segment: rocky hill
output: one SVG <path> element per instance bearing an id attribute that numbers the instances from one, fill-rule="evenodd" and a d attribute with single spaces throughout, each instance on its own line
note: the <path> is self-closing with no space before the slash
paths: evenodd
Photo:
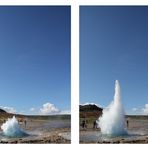
<path id="1" fill-rule="evenodd" d="M 0 108 L 0 113 L 7 113 L 5 110 L 1 109 Z"/>
<path id="2" fill-rule="evenodd" d="M 19 122 L 23 122 L 23 120 L 27 118 L 28 119 L 33 120 L 37 119 L 38 120 L 48 120 L 48 119 L 52 120 L 50 119 L 54 120 L 58 119 L 65 120 L 69 120 L 71 119 L 71 115 L 27 115 L 19 114 L 9 113 L 4 110 L 0 108 L 0 124 L 7 120 L 8 118 L 12 118 L 14 115 L 18 120 Z"/>
<path id="3" fill-rule="evenodd" d="M 27 117 L 25 115 L 17 114 L 10 113 L 0 108 L 0 122 L 2 122 L 6 120 L 8 118 L 13 118 L 11 117 L 15 116 L 20 120 L 25 117 Z"/>
<path id="4" fill-rule="evenodd" d="M 2 121 L 9 117 L 12 117 L 14 115 L 10 113 L 9 113 L 4 110 L 0 108 L 0 121 Z"/>
<path id="5" fill-rule="evenodd" d="M 94 104 L 90 104 L 86 105 L 80 105 L 79 108 L 80 114 L 80 118 L 85 118 L 96 117 L 97 118 L 102 115 L 102 111 L 103 109 Z"/>

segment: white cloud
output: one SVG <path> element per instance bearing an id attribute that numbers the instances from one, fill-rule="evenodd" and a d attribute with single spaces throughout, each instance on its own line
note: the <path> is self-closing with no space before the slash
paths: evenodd
<path id="1" fill-rule="evenodd" d="M 59 111 L 61 110 L 54 106 L 56 105 L 53 104 L 48 102 L 44 104 L 43 103 L 42 107 L 38 108 L 33 107 L 29 109 L 30 114 L 29 112 L 29 114 L 40 115 L 51 115 L 55 114 L 53 115 L 58 114 L 70 114 L 71 111 L 69 110 L 65 110 Z M 14 113 L 25 114 L 25 111 L 23 111 L 17 112 L 16 109 L 15 109 L 12 107 L 0 106 L 0 108 L 4 110 L 9 113 Z"/>
<path id="2" fill-rule="evenodd" d="M 132 111 L 137 111 L 139 109 L 135 108 L 132 108 Z"/>
<path id="3" fill-rule="evenodd" d="M 102 107 L 100 104 L 92 103 L 87 102 L 83 104 L 79 104 L 83 106 L 86 105 L 95 105 L 99 107 Z"/>
<path id="4" fill-rule="evenodd" d="M 132 111 L 133 113 L 141 115 L 148 115 L 148 104 L 145 104 L 144 107 L 140 108 L 133 108 Z"/>
<path id="5" fill-rule="evenodd" d="M 16 113 L 16 110 L 12 107 L 0 106 L 0 108 L 4 110 L 9 113 Z"/>
<path id="6" fill-rule="evenodd" d="M 26 114 L 24 110 L 22 110 L 16 113 L 24 115 Z"/>
<path id="7" fill-rule="evenodd" d="M 35 108 L 32 107 L 31 109 L 30 107 L 30 111 L 33 112 L 35 111 Z"/>
<path id="8" fill-rule="evenodd" d="M 49 103 L 45 103 L 45 105 L 44 103 L 41 109 L 40 107 L 40 114 L 44 115 L 53 114 L 59 114 L 60 112 L 61 111 L 57 108 L 56 108 L 54 104 Z"/>
<path id="9" fill-rule="evenodd" d="M 56 107 L 55 106 L 55 105 L 48 102 L 44 104 L 43 104 L 41 108 L 33 108 L 35 107 L 30 108 L 30 114 L 40 115 L 38 114 L 43 115 L 52 115 L 55 114 L 53 115 L 58 114 L 62 114 L 60 115 L 65 114 L 71 114 L 71 111 L 69 110 L 61 110 Z"/>
<path id="10" fill-rule="evenodd" d="M 70 114 L 71 114 L 71 111 L 69 110 L 64 110 L 59 113 L 61 114 L 67 114 L 65 115 Z"/>
<path id="11" fill-rule="evenodd" d="M 142 108 L 142 110 L 143 114 L 148 115 L 148 104 L 145 104 L 144 108 Z"/>

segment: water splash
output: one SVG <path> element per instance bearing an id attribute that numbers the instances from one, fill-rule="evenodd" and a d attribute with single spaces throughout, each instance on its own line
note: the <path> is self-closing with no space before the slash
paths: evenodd
<path id="1" fill-rule="evenodd" d="M 1 128 L 3 131 L 3 135 L 9 137 L 23 137 L 29 135 L 24 131 L 22 130 L 24 129 L 21 129 L 17 120 L 14 115 L 13 118 L 8 118 L 8 120 L 4 123 L 2 124 Z"/>
<path id="2" fill-rule="evenodd" d="M 103 114 L 102 115 L 98 120 L 98 126 L 100 127 L 101 131 L 102 134 L 107 135 L 113 136 L 126 135 L 127 133 L 125 123 L 125 117 L 124 110 L 122 105 L 121 98 L 120 86 L 118 80 L 116 80 L 115 83 L 115 92 L 114 99 L 108 107 L 103 110 Z"/>

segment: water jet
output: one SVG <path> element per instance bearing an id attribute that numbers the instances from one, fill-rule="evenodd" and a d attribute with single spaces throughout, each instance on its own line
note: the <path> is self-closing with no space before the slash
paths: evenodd
<path id="1" fill-rule="evenodd" d="M 28 135 L 22 128 L 21 130 L 21 126 L 20 128 L 18 121 L 15 117 L 14 115 L 12 118 L 8 118 L 6 122 L 2 124 L 1 128 L 3 132 L 2 133 L 4 136 L 13 138 L 24 137 Z"/>
<path id="2" fill-rule="evenodd" d="M 121 92 L 119 82 L 117 79 L 115 82 L 115 92 L 114 99 L 107 108 L 103 109 L 103 113 L 101 117 L 99 118 L 97 122 L 100 129 L 101 129 L 101 133 L 104 135 L 112 136 L 116 136 L 127 135 L 127 132 L 125 122 L 125 116 L 124 109 L 122 105 L 121 98 Z"/>
<path id="3" fill-rule="evenodd" d="M 148 130 L 147 125 L 148 121 L 148 117 L 144 117 L 142 116 L 138 117 L 134 115 L 132 116 L 127 115 L 127 118 L 126 116 L 125 118 L 125 114 L 121 99 L 121 94 L 120 85 L 118 80 L 116 80 L 115 83 L 115 92 L 113 101 L 111 102 L 109 106 L 103 109 L 102 116 L 97 120 L 98 128 L 100 128 L 100 130 L 96 130 L 80 131 L 80 143 L 126 143 L 147 143 Z M 126 124 L 126 118 L 130 121 L 130 127 L 127 127 Z"/>

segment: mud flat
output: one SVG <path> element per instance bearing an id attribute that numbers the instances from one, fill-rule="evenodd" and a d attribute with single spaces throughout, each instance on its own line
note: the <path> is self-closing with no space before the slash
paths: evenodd
<path id="1" fill-rule="evenodd" d="M 27 119 L 27 123 L 25 127 L 24 121 L 19 123 L 22 129 L 29 134 L 29 136 L 18 138 L 13 138 L 5 137 L 2 132 L 1 130 L 0 133 L 0 143 L 71 143 L 71 138 L 70 117 L 65 116 L 61 116 L 55 117 L 57 116 L 54 116 L 50 117 L 29 117 L 24 119 Z M 0 127 L 2 124 L 3 123 L 0 123 Z"/>
<path id="2" fill-rule="evenodd" d="M 118 137 L 104 136 L 101 134 L 100 129 L 93 129 L 91 123 L 88 123 L 88 128 L 84 129 L 80 128 L 80 143 L 148 143 L 148 116 L 127 116 L 127 118 L 129 121 L 128 131 L 128 135 Z"/>

